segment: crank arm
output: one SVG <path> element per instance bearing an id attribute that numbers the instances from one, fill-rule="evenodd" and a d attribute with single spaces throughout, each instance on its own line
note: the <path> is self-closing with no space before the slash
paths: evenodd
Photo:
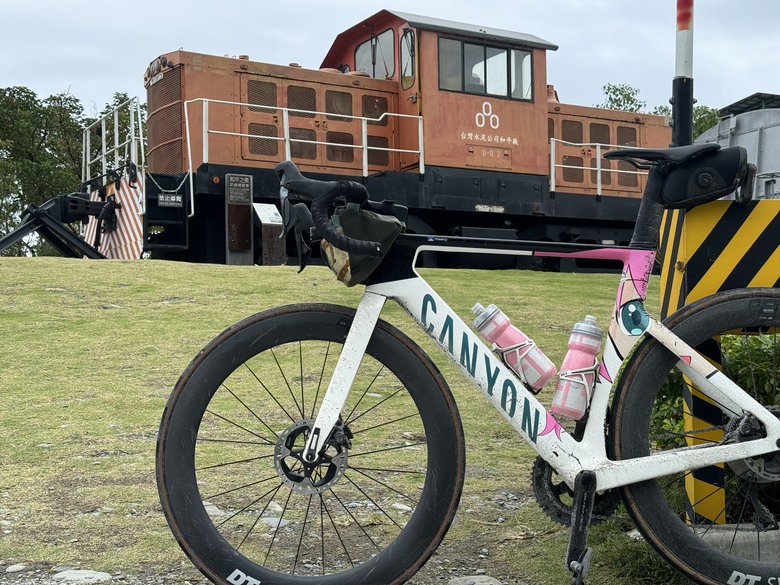
<path id="1" fill-rule="evenodd" d="M 338 422 L 340 415 L 373 332 L 387 297 L 366 292 L 361 300 L 341 352 L 328 387 L 303 451 L 303 459 L 310 463 L 315 462 Z"/>

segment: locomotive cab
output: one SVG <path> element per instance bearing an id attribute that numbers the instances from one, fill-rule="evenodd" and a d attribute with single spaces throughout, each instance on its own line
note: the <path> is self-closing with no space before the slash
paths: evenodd
<path id="1" fill-rule="evenodd" d="M 455 168 L 480 168 L 546 176 L 549 165 L 547 157 L 546 51 L 558 49 L 554 45 L 531 35 L 468 25 L 392 11 L 384 10 L 339 35 L 322 63 L 321 67 L 365 74 L 371 77 L 396 81 L 398 91 L 398 113 L 407 116 L 423 116 L 423 134 L 425 165 Z M 400 122 L 399 134 L 401 150 L 415 150 L 418 145 L 417 127 L 407 118 Z M 413 170 L 419 158 L 405 154 L 401 156 L 400 169 Z"/>

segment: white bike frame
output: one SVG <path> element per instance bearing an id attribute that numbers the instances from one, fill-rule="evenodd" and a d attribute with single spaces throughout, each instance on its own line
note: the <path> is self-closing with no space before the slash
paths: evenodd
<path id="1" fill-rule="evenodd" d="M 582 439 L 578 441 L 561 426 L 520 379 L 445 302 L 415 269 L 413 277 L 367 286 L 304 451 L 306 459 L 314 460 L 336 424 L 386 299 L 392 299 L 405 308 L 473 382 L 509 423 L 551 466 L 571 488 L 579 471 L 590 470 L 595 473 L 599 491 L 722 462 L 753 457 L 777 450 L 780 438 L 780 420 L 776 417 L 662 324 L 648 315 L 643 307 L 655 251 L 624 248 L 603 248 L 571 253 L 441 246 L 432 244 L 419 246 L 417 255 L 425 251 L 515 255 L 527 255 L 618 260 L 623 262 L 623 272 Z M 608 458 L 604 431 L 610 395 L 625 357 L 644 335 L 651 335 L 679 358 L 677 368 L 695 384 L 697 388 L 732 416 L 747 413 L 754 415 L 766 428 L 766 438 L 729 444 L 692 446 L 657 452 L 644 457 L 617 461 Z"/>

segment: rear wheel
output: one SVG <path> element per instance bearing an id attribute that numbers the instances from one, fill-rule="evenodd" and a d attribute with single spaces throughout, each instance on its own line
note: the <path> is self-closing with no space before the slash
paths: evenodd
<path id="1" fill-rule="evenodd" d="M 245 320 L 221 334 L 194 359 L 177 384 L 164 413 L 158 441 L 157 463 L 158 483 L 163 508 L 175 536 L 194 564 L 215 583 L 321 583 L 326 584 L 403 583 L 426 562 L 443 538 L 455 514 L 464 474 L 464 441 L 459 416 L 450 390 L 436 367 L 414 342 L 384 321 L 377 325 L 335 432 L 313 465 L 303 460 L 302 451 L 354 315 L 351 309 L 326 305 L 299 305 L 270 310 Z"/>
<path id="2" fill-rule="evenodd" d="M 700 583 L 744 584 L 773 583 L 780 575 L 780 450 L 763 456 L 733 461 L 623 487 L 622 494 L 627 508 L 643 535 L 671 564 L 689 578 Z M 614 399 L 611 438 L 614 459 L 638 458 L 655 450 L 698 445 L 717 444 L 724 440 L 745 441 L 761 436 L 761 425 L 755 420 L 727 410 L 703 398 L 674 367 L 678 359 L 651 337 L 641 343 L 626 365 Z M 664 323 L 677 335 L 721 367 L 722 371 L 773 413 L 780 417 L 780 289 L 745 289 L 719 293 L 679 310 Z"/>

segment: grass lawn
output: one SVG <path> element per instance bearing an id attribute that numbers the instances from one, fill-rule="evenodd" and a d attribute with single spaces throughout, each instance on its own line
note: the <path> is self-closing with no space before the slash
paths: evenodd
<path id="1" fill-rule="evenodd" d="M 236 267 L 149 261 L 92 261 L 55 258 L 0 258 L 0 391 L 0 562 L 95 569 L 128 575 L 157 575 L 165 583 L 200 579 L 172 537 L 161 512 L 154 478 L 154 455 L 157 427 L 167 398 L 181 371 L 206 343 L 230 324 L 261 310 L 283 304 L 314 301 L 356 305 L 362 288 L 344 288 L 326 268 L 311 267 L 299 275 L 294 267 Z M 387 306 L 386 316 L 430 352 L 452 385 L 463 418 L 467 444 L 467 476 L 459 514 L 444 544 L 413 583 L 445 583 L 450 577 L 472 575 L 479 568 L 506 583 L 561 584 L 568 578 L 563 562 L 568 532 L 545 516 L 534 500 L 528 478 L 535 455 L 471 387 L 397 306 Z M 558 365 L 563 359 L 569 329 L 585 315 L 593 314 L 606 329 L 619 276 L 599 274 L 558 274 L 518 271 L 429 270 L 424 274 L 454 310 L 468 321 L 473 303 L 498 304 Z M 645 544 L 628 539 L 624 521 L 603 523 L 591 532 L 594 558 L 590 581 L 603 585 L 681 582 Z M 657 307 L 657 280 L 649 307 Z M 549 386 L 540 396 L 549 403 Z"/>

